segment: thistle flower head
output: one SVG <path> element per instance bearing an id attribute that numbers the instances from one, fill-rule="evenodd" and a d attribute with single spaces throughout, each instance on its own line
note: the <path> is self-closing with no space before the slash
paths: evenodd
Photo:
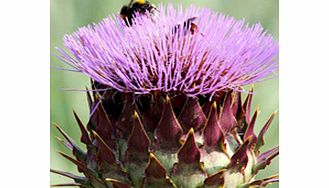
<path id="1" fill-rule="evenodd" d="M 89 25 L 81 28 L 73 34 L 65 36 L 64 40 L 66 51 L 59 49 L 61 57 L 75 68 L 100 83 L 121 92 L 130 92 L 140 94 L 146 94 L 156 90 L 166 93 L 173 93 L 178 92 L 190 96 L 213 94 L 218 91 L 228 89 L 233 89 L 262 80 L 270 75 L 277 69 L 278 43 L 268 34 L 264 30 L 260 24 L 249 26 L 242 20 L 236 20 L 232 17 L 217 13 L 205 8 L 199 9 L 192 6 L 184 10 L 180 7 L 176 9 L 170 5 L 168 7 L 160 6 L 156 15 L 146 14 L 135 14 L 134 24 L 127 26 L 122 18 L 115 16 L 106 18 L 98 24 Z"/>
<path id="2" fill-rule="evenodd" d="M 264 137 L 275 115 L 271 116 L 257 136 L 254 130 L 259 111 L 251 115 L 252 89 L 243 103 L 241 93 L 232 90 L 240 90 L 241 86 L 268 78 L 277 68 L 278 44 L 272 37 L 265 32 L 259 23 L 249 27 L 243 20 L 238 21 L 231 17 L 216 13 L 208 9 L 199 9 L 192 7 L 186 9 L 160 6 L 158 10 L 145 1 L 131 1 L 129 5 L 122 8 L 119 16 L 110 17 L 97 24 L 81 28 L 77 32 L 66 36 L 64 40 L 67 51 L 59 49 L 62 59 L 78 70 L 92 78 L 92 94 L 87 90 L 87 95 L 90 112 L 90 116 L 86 129 L 76 113 L 74 114 L 82 134 L 80 141 L 86 145 L 87 151 L 82 150 L 60 127 L 56 126 L 65 139 L 60 141 L 73 152 L 74 158 L 62 153 L 62 156 L 74 163 L 83 176 L 78 176 L 65 172 L 55 170 L 51 172 L 74 179 L 74 183 L 61 184 L 53 186 L 77 186 L 81 188 L 136 187 L 150 188 L 157 187 L 184 187 L 188 188 L 203 187 L 263 187 L 278 180 L 278 176 L 273 176 L 260 180 L 255 180 L 256 174 L 267 166 L 280 153 L 277 147 L 262 153 L 260 149 L 265 143 Z M 156 91 L 161 92 L 153 95 L 134 95 L 152 93 Z M 112 91 L 103 91 L 103 84 L 106 88 Z"/>

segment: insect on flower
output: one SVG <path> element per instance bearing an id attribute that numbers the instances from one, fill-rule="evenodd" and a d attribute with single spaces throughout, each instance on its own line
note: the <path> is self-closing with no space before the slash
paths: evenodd
<path id="1" fill-rule="evenodd" d="M 124 19 L 127 26 L 132 25 L 132 21 L 134 16 L 137 12 L 141 14 L 146 14 L 147 12 L 152 13 L 155 11 L 153 10 L 157 10 L 155 6 L 151 4 L 147 1 L 143 0 L 131 0 L 129 4 L 122 7 L 120 12 L 120 16 Z"/>
<path id="2" fill-rule="evenodd" d="M 182 29 L 183 35 L 188 35 L 186 34 L 191 33 L 192 35 L 196 33 L 199 33 L 199 28 L 198 28 L 197 24 L 196 24 L 192 21 L 194 21 L 198 18 L 196 17 L 190 17 L 192 18 L 188 18 L 183 24 L 179 24 L 175 25 L 173 29 L 173 33 L 176 33 L 180 31 L 182 26 L 184 27 Z M 203 36 L 204 36 L 201 32 L 200 34 Z"/>

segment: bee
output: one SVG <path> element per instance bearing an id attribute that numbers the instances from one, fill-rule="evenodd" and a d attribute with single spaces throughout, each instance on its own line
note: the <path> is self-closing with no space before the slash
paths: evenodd
<path id="1" fill-rule="evenodd" d="M 176 33 L 181 31 L 182 29 L 183 35 L 188 35 L 186 34 L 191 33 L 192 35 L 196 33 L 199 33 L 199 29 L 197 25 L 193 22 L 198 18 L 196 17 L 190 17 L 192 18 L 188 18 L 185 22 L 182 23 L 184 24 L 179 24 L 175 25 L 173 29 L 173 33 L 176 34 Z M 205 36 L 202 33 L 200 34 L 203 36 Z"/>
<path id="2" fill-rule="evenodd" d="M 121 8 L 120 15 L 125 21 L 126 25 L 129 26 L 133 24 L 133 18 L 136 12 L 137 13 L 146 14 L 147 12 L 152 13 L 155 11 L 153 10 L 157 10 L 155 6 L 149 3 L 148 1 L 144 0 L 131 0 L 129 4 Z"/>

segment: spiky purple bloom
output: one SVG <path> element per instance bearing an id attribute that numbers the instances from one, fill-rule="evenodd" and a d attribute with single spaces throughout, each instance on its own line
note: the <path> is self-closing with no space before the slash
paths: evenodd
<path id="1" fill-rule="evenodd" d="M 158 16 L 136 15 L 135 22 L 132 26 L 128 27 L 120 17 L 116 16 L 106 18 L 99 23 L 80 28 L 77 32 L 66 36 L 64 40 L 66 48 L 69 52 L 59 49 L 62 58 L 78 70 L 100 83 L 122 92 L 131 92 L 139 94 L 145 94 L 155 91 L 161 91 L 167 93 L 179 92 L 189 96 L 212 94 L 218 91 L 228 89 L 237 89 L 241 86 L 257 82 L 266 78 L 278 68 L 278 43 L 258 24 L 250 26 L 243 20 L 237 20 L 232 17 L 217 13 L 205 8 L 199 9 L 192 6 L 184 10 L 180 7 L 176 9 L 170 5 L 168 7 L 160 6 Z M 196 17 L 195 22 L 199 31 L 195 33 L 186 32 L 186 28 L 177 26 L 182 25 L 187 19 Z"/>

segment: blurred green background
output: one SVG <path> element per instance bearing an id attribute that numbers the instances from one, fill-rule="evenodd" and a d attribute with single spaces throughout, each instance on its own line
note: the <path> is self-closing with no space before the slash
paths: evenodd
<path id="1" fill-rule="evenodd" d="M 74 32 L 77 28 L 94 22 L 98 22 L 110 14 L 114 13 L 118 13 L 123 4 L 127 4 L 130 0 L 51 0 L 51 51 L 55 52 L 55 47 L 63 47 L 62 42 L 63 35 Z M 65 91 L 61 90 L 70 88 L 79 89 L 83 89 L 89 85 L 89 79 L 85 76 L 79 73 L 63 71 L 52 68 L 50 77 L 51 85 L 51 121 L 58 124 L 74 139 L 78 141 L 80 136 L 78 128 L 73 117 L 72 111 L 75 110 L 86 124 L 88 116 L 88 111 L 86 98 L 84 92 L 74 91 Z M 238 19 L 244 18 L 250 23 L 260 22 L 268 32 L 278 39 L 279 11 L 279 4 L 278 0 L 187 0 L 169 1 L 149 0 L 154 4 L 173 2 L 173 4 L 181 4 L 185 5 L 194 4 L 203 7 L 208 7 L 214 10 L 228 14 Z M 257 133 L 270 115 L 274 110 L 278 109 L 278 78 L 254 85 L 256 93 L 254 97 L 253 108 L 260 107 L 261 113 L 257 122 L 256 129 Z M 76 173 L 76 168 L 69 162 L 58 155 L 56 151 L 63 151 L 69 154 L 69 151 L 56 141 L 55 136 L 60 136 L 58 132 L 51 125 L 51 136 L 50 140 L 51 148 L 51 154 L 50 158 L 51 164 L 51 168 L 63 170 Z M 278 115 L 266 135 L 266 140 L 267 144 L 262 150 L 266 150 L 278 145 L 279 139 L 279 126 Z M 257 178 L 265 177 L 279 172 L 279 161 L 277 157 L 266 170 L 261 171 Z M 51 184 L 69 182 L 70 180 L 60 176 L 51 174 Z M 53 56 L 51 56 L 51 66 L 66 67 L 66 65 Z M 267 187 L 274 188 L 279 187 L 279 184 L 274 184 Z"/>

